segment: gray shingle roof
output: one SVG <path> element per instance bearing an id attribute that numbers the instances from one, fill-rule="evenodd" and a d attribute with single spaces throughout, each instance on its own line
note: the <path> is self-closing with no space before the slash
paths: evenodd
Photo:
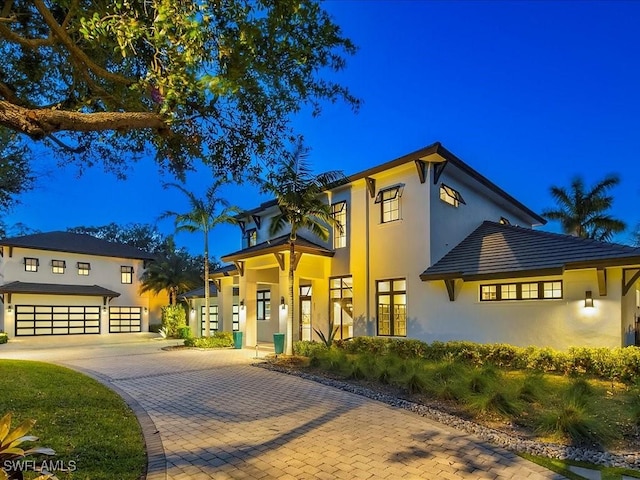
<path id="1" fill-rule="evenodd" d="M 82 234 L 60 231 L 54 231 L 4 239 L 0 241 L 0 246 L 9 246 L 42 250 L 64 252 L 85 254 L 110 257 L 140 259 L 154 259 L 153 255 L 131 246 L 107 241 L 86 234 Z"/>
<path id="2" fill-rule="evenodd" d="M 194 289 L 179 295 L 178 297 L 179 299 L 198 298 L 204 298 L 204 286 Z M 217 296 L 218 292 L 217 288 L 214 284 L 210 282 L 209 286 L 209 290 L 210 296 Z"/>
<path id="3" fill-rule="evenodd" d="M 121 294 L 119 293 L 97 285 L 78 285 L 56 284 L 22 282 L 16 281 L 0 286 L 0 293 L 40 294 L 63 295 L 90 296 L 98 296 L 117 297 Z"/>
<path id="4" fill-rule="evenodd" d="M 640 265 L 640 248 L 638 248 L 563 235 L 485 221 L 480 226 L 436 263 L 424 271 L 420 276 L 422 280 L 438 280 L 456 278 L 467 280 L 480 280 L 513 276 L 551 275 L 560 274 L 566 269 L 631 265 Z"/>
<path id="5" fill-rule="evenodd" d="M 283 247 L 288 247 L 289 235 L 287 234 L 253 246 L 222 256 L 222 260 L 226 261 L 230 261 L 239 257 L 251 257 L 274 251 L 280 251 L 284 249 Z M 334 256 L 334 251 L 310 241 L 298 235 L 295 244 L 297 250 L 301 252 L 311 253 L 326 256 Z"/>

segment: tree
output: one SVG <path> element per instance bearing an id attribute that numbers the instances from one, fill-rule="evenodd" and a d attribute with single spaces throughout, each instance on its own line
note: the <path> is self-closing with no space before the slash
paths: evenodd
<path id="1" fill-rule="evenodd" d="M 179 189 L 187 198 L 191 209 L 185 213 L 179 213 L 171 211 L 165 212 L 161 218 L 173 217 L 177 231 L 185 231 L 193 233 L 201 231 L 204 237 L 204 283 L 205 305 L 205 326 L 206 336 L 210 336 L 210 315 L 209 272 L 209 234 L 216 226 L 226 223 L 233 224 L 238 223 L 234 215 L 240 212 L 236 207 L 230 206 L 226 200 L 218 196 L 218 190 L 224 184 L 224 180 L 218 179 L 207 189 L 204 198 L 200 198 L 180 185 L 176 184 L 169 184 L 165 186 Z"/>
<path id="2" fill-rule="evenodd" d="M 569 190 L 563 187 L 551 186 L 550 191 L 557 204 L 557 208 L 544 210 L 542 215 L 551 220 L 556 220 L 560 222 L 565 233 L 584 238 L 590 238 L 602 241 L 610 241 L 613 235 L 625 230 L 626 224 L 622 221 L 613 217 L 607 213 L 613 205 L 613 196 L 606 194 L 609 190 L 619 184 L 620 180 L 616 175 L 608 175 L 588 190 L 586 190 L 582 177 L 575 177 L 572 181 Z"/>
<path id="3" fill-rule="evenodd" d="M 157 295 L 159 293 L 163 291 L 167 291 L 169 295 L 169 305 L 176 305 L 178 295 L 194 288 L 200 281 L 201 277 L 198 265 L 194 263 L 194 258 L 183 249 L 177 249 L 172 237 L 169 237 L 165 251 L 159 254 L 155 260 L 151 261 L 141 277 L 141 293 L 150 291 Z"/>
<path id="4" fill-rule="evenodd" d="M 286 337 L 286 355 L 293 355 L 293 333 L 295 261 L 295 244 L 299 230 L 306 229 L 324 241 L 329 240 L 329 227 L 337 223 L 331 213 L 331 206 L 325 201 L 324 194 L 329 188 L 342 182 L 345 178 L 341 171 L 329 171 L 315 176 L 307 162 L 308 150 L 299 142 L 292 153 L 283 157 L 277 166 L 275 174 L 263 184 L 266 191 L 272 193 L 276 198 L 280 212 L 271 219 L 269 226 L 269 235 L 276 235 L 288 225 L 290 229 L 289 234 L 289 262 L 288 277 L 289 281 L 288 298 L 288 313 Z"/>
<path id="5" fill-rule="evenodd" d="M 19 140 L 16 133 L 1 127 L 0 128 L 0 211 L 7 211 L 11 209 L 17 201 L 17 196 L 33 187 L 34 177 L 31 170 L 28 159 L 29 151 Z"/>
<path id="6" fill-rule="evenodd" d="M 315 0 L 229 0 L 169 1 L 7 0 L 0 9 L 0 125 L 42 142 L 66 162 L 73 158 L 83 166 L 102 161 L 106 168 L 121 174 L 131 158 L 152 150 L 159 164 L 179 174 L 190 168 L 197 159 L 238 177 L 245 174 L 254 157 L 268 162 L 276 160 L 293 134 L 289 120 L 306 105 L 317 115 L 324 101 L 335 102 L 341 100 L 357 109 L 359 102 L 347 89 L 322 75 L 344 69 L 346 58 L 357 50 Z"/>
<path id="7" fill-rule="evenodd" d="M 125 244 L 132 246 L 149 253 L 158 253 L 162 252 L 169 253 L 176 248 L 172 238 L 164 236 L 154 225 L 138 223 L 134 223 L 123 225 L 119 225 L 115 223 L 111 223 L 103 226 L 80 226 L 68 228 L 67 231 L 82 234 L 87 234 L 107 241 Z"/>

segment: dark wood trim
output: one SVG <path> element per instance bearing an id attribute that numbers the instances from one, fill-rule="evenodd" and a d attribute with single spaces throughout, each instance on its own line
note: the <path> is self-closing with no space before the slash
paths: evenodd
<path id="1" fill-rule="evenodd" d="M 244 276 L 244 272 L 245 262 L 240 260 L 237 260 L 233 262 L 237 269 L 241 277 Z"/>
<path id="2" fill-rule="evenodd" d="M 434 164 L 434 177 L 433 182 L 435 186 L 439 181 L 440 177 L 442 174 L 445 168 L 448 163 L 448 161 L 444 161 L 444 162 Z"/>
<path id="3" fill-rule="evenodd" d="M 242 232 L 243 237 L 246 233 L 246 222 L 242 220 L 240 220 L 237 222 Z"/>
<path id="4" fill-rule="evenodd" d="M 221 280 L 219 279 L 210 279 L 210 280 L 215 286 L 219 293 L 221 290 Z"/>
<path id="5" fill-rule="evenodd" d="M 597 268 L 596 272 L 597 274 L 598 285 L 599 293 L 600 296 L 606 296 L 607 294 L 607 272 L 605 268 Z"/>
<path id="6" fill-rule="evenodd" d="M 426 182 L 427 168 L 427 163 L 421 160 L 415 160 L 415 163 L 417 170 L 419 178 L 421 184 L 423 184 Z"/>
<path id="7" fill-rule="evenodd" d="M 295 252 L 294 257 L 293 269 L 296 270 L 303 254 L 303 252 Z"/>
<path id="8" fill-rule="evenodd" d="M 629 269 L 623 269 L 623 274 L 622 278 L 623 290 L 622 292 L 623 296 L 627 295 L 631 288 L 640 277 L 640 268 L 631 268 Z M 631 273 L 632 272 L 630 279 L 627 275 Z"/>
<path id="9" fill-rule="evenodd" d="M 275 257 L 277 261 L 281 271 L 284 271 L 285 269 L 285 256 L 283 253 L 275 252 L 273 254 Z"/>
<path id="10" fill-rule="evenodd" d="M 261 219 L 260 215 L 257 215 L 253 214 L 251 216 L 257 228 L 260 229 L 261 227 Z"/>
<path id="11" fill-rule="evenodd" d="M 365 177 L 365 180 L 368 192 L 369 192 L 370 198 L 374 198 L 376 195 L 376 180 L 370 177 Z"/>
<path id="12" fill-rule="evenodd" d="M 447 291 L 449 298 L 451 302 L 455 301 L 456 297 L 456 280 L 458 279 L 452 278 L 448 279 L 444 279 L 444 281 Z"/>

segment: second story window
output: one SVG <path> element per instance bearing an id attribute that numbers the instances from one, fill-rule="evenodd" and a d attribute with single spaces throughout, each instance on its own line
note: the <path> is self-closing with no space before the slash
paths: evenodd
<path id="1" fill-rule="evenodd" d="M 133 282 L 133 273 L 134 271 L 132 266 L 121 266 L 121 283 L 124 284 L 132 284 Z"/>
<path id="2" fill-rule="evenodd" d="M 66 266 L 66 262 L 63 260 L 52 260 L 52 273 L 57 274 L 64 274 L 65 272 Z"/>
<path id="3" fill-rule="evenodd" d="M 247 240 L 247 247 L 251 247 L 256 245 L 257 243 L 257 231 L 254 227 L 254 229 L 251 229 L 247 230 L 246 234 Z"/>
<path id="4" fill-rule="evenodd" d="M 460 193 L 454 189 L 444 184 L 440 184 L 440 199 L 445 202 L 457 208 L 460 204 L 466 204 Z"/>
<path id="5" fill-rule="evenodd" d="M 39 261 L 37 258 L 33 258 L 25 257 L 24 259 L 25 271 L 30 272 L 36 272 L 38 271 Z"/>
<path id="6" fill-rule="evenodd" d="M 333 245 L 334 249 L 346 247 L 347 210 L 346 201 L 342 201 L 331 205 L 331 214 L 335 222 L 333 229 Z"/>
<path id="7" fill-rule="evenodd" d="M 78 262 L 77 265 L 78 275 L 84 276 L 88 276 L 90 271 L 90 263 L 84 262 Z"/>
<path id="8" fill-rule="evenodd" d="M 403 183 L 379 191 L 374 202 L 381 205 L 381 223 L 386 223 L 398 220 L 400 219 L 400 199 L 402 195 L 404 187 Z"/>

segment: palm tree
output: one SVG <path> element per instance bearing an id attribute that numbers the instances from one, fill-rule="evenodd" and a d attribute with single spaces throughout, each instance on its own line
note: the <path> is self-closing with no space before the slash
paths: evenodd
<path id="1" fill-rule="evenodd" d="M 277 166 L 276 171 L 264 184 L 265 189 L 276 197 L 280 212 L 270 220 L 269 232 L 273 237 L 288 225 L 290 226 L 289 240 L 288 303 L 288 313 L 286 337 L 286 355 L 293 355 L 293 321 L 295 257 L 295 243 L 299 229 L 307 229 L 325 242 L 329 237 L 329 227 L 336 223 L 331 213 L 331 206 L 324 201 L 323 193 L 345 179 L 341 171 L 331 171 L 317 175 L 313 174 L 307 161 L 308 151 L 300 142 L 291 154 L 281 160 Z"/>
<path id="2" fill-rule="evenodd" d="M 173 217 L 175 221 L 176 231 L 186 231 L 192 233 L 202 231 L 204 235 L 204 283 L 205 305 L 205 328 L 206 336 L 210 336 L 210 314 L 209 271 L 209 233 L 217 226 L 224 223 L 237 224 L 235 214 L 239 213 L 239 209 L 229 205 L 226 200 L 218 196 L 218 190 L 226 182 L 222 179 L 218 179 L 207 189 L 204 198 L 200 198 L 180 185 L 171 183 L 164 186 L 178 189 L 187 196 L 191 210 L 185 213 L 179 213 L 167 210 L 160 218 Z"/>
<path id="3" fill-rule="evenodd" d="M 150 291 L 156 294 L 166 290 L 169 294 L 169 302 L 172 306 L 177 303 L 177 296 L 181 293 L 192 289 L 200 282 L 200 273 L 193 263 L 193 259 L 189 254 L 182 250 L 176 250 L 175 243 L 170 236 L 167 240 L 162 252 L 157 254 L 156 259 L 149 264 L 141 279 L 142 280 L 140 291 L 142 293 Z"/>
<path id="4" fill-rule="evenodd" d="M 569 189 L 563 187 L 551 186 L 550 191 L 557 204 L 557 208 L 544 210 L 543 215 L 550 220 L 560 221 L 564 232 L 578 237 L 595 239 L 601 241 L 610 241 L 613 235 L 625 230 L 626 224 L 622 221 L 611 216 L 607 212 L 612 206 L 614 197 L 607 194 L 608 190 L 619 184 L 620 180 L 616 175 L 607 175 L 604 179 L 593 186 L 590 190 L 586 191 L 583 179 L 579 176 L 574 178 Z"/>

